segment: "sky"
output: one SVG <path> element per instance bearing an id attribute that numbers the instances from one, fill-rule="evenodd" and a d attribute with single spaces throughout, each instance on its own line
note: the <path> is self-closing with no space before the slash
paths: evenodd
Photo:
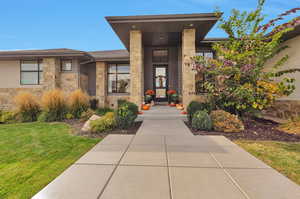
<path id="1" fill-rule="evenodd" d="M 66 48 L 88 51 L 103 50 L 124 49 L 123 45 L 108 23 L 104 18 L 106 16 L 148 15 L 155 14 L 181 14 L 214 12 L 217 6 L 223 12 L 225 17 L 230 15 L 231 9 L 236 8 L 240 10 L 251 10 L 255 8 L 257 4 L 257 0 L 8 0 L 1 0 L 0 25 L 0 50 L 37 49 Z M 296 7 L 300 7 L 300 0 L 266 0 L 264 12 L 266 19 L 270 19 L 287 10 Z M 216 24 L 206 37 L 226 37 L 226 34 L 219 29 Z"/>

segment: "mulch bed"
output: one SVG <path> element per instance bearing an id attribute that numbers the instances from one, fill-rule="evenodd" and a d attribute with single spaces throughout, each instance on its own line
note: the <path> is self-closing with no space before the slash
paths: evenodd
<path id="1" fill-rule="evenodd" d="M 255 118 L 256 119 L 245 119 L 243 122 L 245 126 L 245 130 L 241 132 L 237 133 L 212 132 L 204 131 L 197 131 L 191 128 L 191 127 L 187 122 L 186 124 L 190 129 L 193 133 L 195 135 L 222 135 L 226 137 L 231 140 L 240 140 L 238 139 L 249 140 L 275 141 L 294 142 L 300 142 L 300 135 L 290 134 L 279 130 L 276 128 L 280 125 L 279 124 L 269 120 L 267 120 Z"/>
<path id="2" fill-rule="evenodd" d="M 110 131 L 105 132 L 101 133 L 92 133 L 82 132 L 81 130 L 85 122 L 80 120 L 66 120 L 65 123 L 69 124 L 72 128 L 72 130 L 73 134 L 77 135 L 84 136 L 92 138 L 103 138 L 110 134 L 121 134 L 132 135 L 136 134 L 142 123 L 141 121 L 135 122 L 133 126 L 128 129 L 124 130 L 120 129 L 117 128 Z"/>

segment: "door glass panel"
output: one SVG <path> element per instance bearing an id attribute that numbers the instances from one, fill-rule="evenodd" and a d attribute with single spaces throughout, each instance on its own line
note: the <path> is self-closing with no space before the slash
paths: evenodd
<path id="1" fill-rule="evenodd" d="M 156 76 L 155 78 L 156 88 L 162 88 L 166 87 L 166 80 L 167 82 L 166 75 L 166 68 L 156 68 L 155 76 Z"/>
<path id="2" fill-rule="evenodd" d="M 155 77 L 154 81 L 155 81 L 156 98 L 159 99 L 164 99 L 168 96 L 166 95 L 167 87 L 167 68 L 164 66 L 159 66 L 155 68 Z"/>
<path id="3" fill-rule="evenodd" d="M 156 98 L 166 98 L 166 89 L 156 89 Z"/>

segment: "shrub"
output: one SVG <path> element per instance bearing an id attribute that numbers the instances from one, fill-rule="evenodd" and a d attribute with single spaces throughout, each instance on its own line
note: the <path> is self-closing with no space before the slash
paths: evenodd
<path id="1" fill-rule="evenodd" d="M 68 102 L 69 104 L 69 109 L 70 113 L 75 117 L 73 118 L 80 118 L 81 114 L 86 111 L 88 110 L 90 104 L 89 101 L 89 96 L 79 89 L 77 90 L 72 92 L 69 96 Z"/>
<path id="2" fill-rule="evenodd" d="M 137 116 L 137 115 L 132 112 L 129 107 L 129 104 L 124 104 L 118 108 L 116 112 L 116 118 L 117 124 L 120 129 L 127 129 L 133 125 L 135 120 Z"/>
<path id="3" fill-rule="evenodd" d="M 109 112 L 114 112 L 114 110 L 110 108 L 106 107 L 102 108 L 99 108 L 95 111 L 97 115 L 102 116 Z"/>
<path id="4" fill-rule="evenodd" d="M 65 119 L 69 120 L 74 119 L 74 115 L 70 113 L 67 113 L 65 117 Z"/>
<path id="5" fill-rule="evenodd" d="M 10 112 L 2 111 L 0 117 L 0 123 L 12 123 L 16 122 L 16 114 L 14 112 Z"/>
<path id="6" fill-rule="evenodd" d="M 193 114 L 200 110 L 202 110 L 202 107 L 200 103 L 196 101 L 191 101 L 188 106 L 187 109 L 187 117 L 190 124 L 192 122 Z"/>
<path id="7" fill-rule="evenodd" d="M 123 99 L 118 99 L 117 103 L 119 108 L 120 106 L 124 105 L 122 104 L 129 102 L 127 100 Z"/>
<path id="8" fill-rule="evenodd" d="M 244 126 L 241 120 L 235 115 L 234 115 L 222 110 L 211 111 L 211 117 L 213 125 L 214 130 L 222 132 L 239 132 L 243 130 L 244 130 Z"/>
<path id="9" fill-rule="evenodd" d="M 124 100 L 126 101 L 124 101 L 118 106 L 120 107 L 126 105 L 124 106 L 128 106 L 128 109 L 137 117 L 139 110 L 137 105 L 131 102 Z"/>
<path id="10" fill-rule="evenodd" d="M 132 111 L 133 115 L 134 113 L 135 118 L 138 116 L 139 110 L 137 105 L 131 102 L 127 102 L 128 109 L 131 111 Z"/>
<path id="11" fill-rule="evenodd" d="M 204 110 L 205 111 L 201 110 L 203 111 L 198 111 L 193 115 L 192 122 L 192 128 L 196 129 L 197 130 L 201 130 L 210 131 L 212 128 L 212 121 L 208 113 Z"/>
<path id="12" fill-rule="evenodd" d="M 115 116 L 113 112 L 109 112 L 104 115 L 104 116 L 97 120 L 91 121 L 91 131 L 94 133 L 99 133 L 111 130 L 116 126 L 116 123 Z"/>
<path id="13" fill-rule="evenodd" d="M 38 102 L 36 97 L 29 93 L 25 93 L 25 92 L 16 96 L 15 99 L 14 98 L 17 108 L 17 113 L 19 116 L 21 121 L 24 122 L 32 122 L 37 120 L 38 115 L 40 111 L 40 106 Z"/>
<path id="14" fill-rule="evenodd" d="M 192 122 L 193 114 L 200 110 L 206 110 L 209 114 L 213 108 L 212 109 L 212 104 L 208 102 L 201 102 L 194 101 L 190 102 L 190 103 L 187 108 L 187 117 L 190 124 Z"/>
<path id="15" fill-rule="evenodd" d="M 50 122 L 55 121 L 59 121 L 64 120 L 67 112 L 67 106 L 65 100 L 65 98 L 62 91 L 58 90 L 53 90 L 48 92 L 47 92 L 43 95 L 42 99 L 42 103 L 43 113 L 40 115 L 39 120 L 39 121 Z"/>

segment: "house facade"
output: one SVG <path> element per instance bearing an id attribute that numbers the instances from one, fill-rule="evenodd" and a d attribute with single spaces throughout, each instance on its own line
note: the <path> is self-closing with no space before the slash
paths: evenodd
<path id="1" fill-rule="evenodd" d="M 201 74 L 197 74 L 190 68 L 185 65 L 191 56 L 200 55 L 214 57 L 211 47 L 213 43 L 225 39 L 219 38 L 206 38 L 207 34 L 219 19 L 214 13 L 204 13 L 200 14 L 164 15 L 139 16 L 106 17 L 106 19 L 127 49 L 121 50 L 86 52 L 68 49 L 33 50 L 15 51 L 0 51 L 0 108 L 11 108 L 13 104 L 13 97 L 23 91 L 28 91 L 40 96 L 44 92 L 58 87 L 67 93 L 80 88 L 99 100 L 99 106 L 105 106 L 116 107 L 118 99 L 127 99 L 139 105 L 143 104 L 145 91 L 152 88 L 155 92 L 157 102 L 166 100 L 168 90 L 173 89 L 178 92 L 185 107 L 192 100 L 205 100 L 205 92 L 199 92 L 205 80 Z M 292 51 L 294 57 L 299 55 L 300 37 L 296 34 L 287 39 L 287 42 L 293 38 L 296 42 L 292 42 L 297 52 Z M 297 80 L 298 87 L 295 95 L 284 101 L 297 101 L 300 97 L 300 80 Z"/>

